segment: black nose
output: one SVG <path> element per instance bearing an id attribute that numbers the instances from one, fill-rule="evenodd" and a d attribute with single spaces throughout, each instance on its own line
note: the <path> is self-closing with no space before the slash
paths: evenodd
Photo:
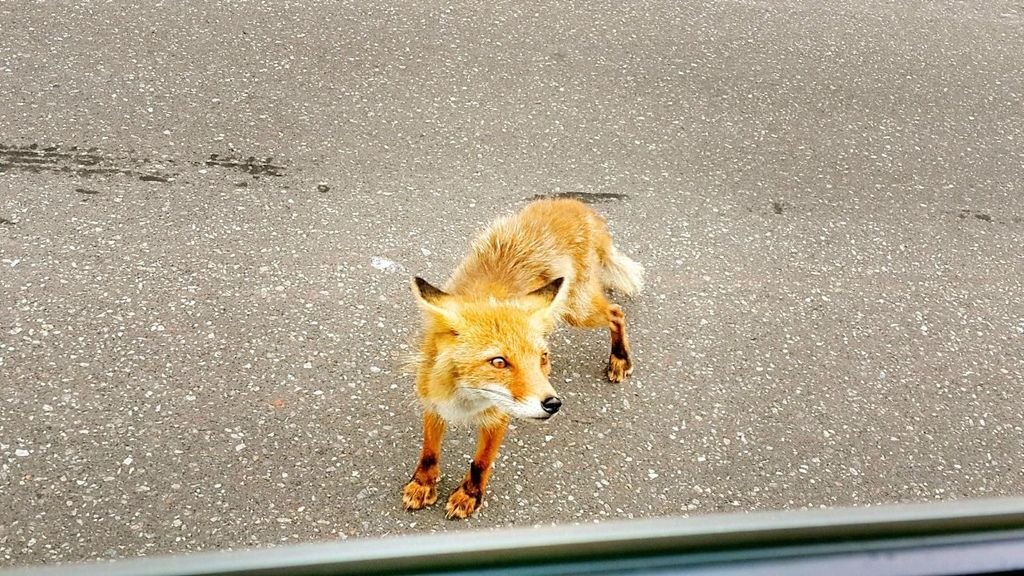
<path id="1" fill-rule="evenodd" d="M 557 397 L 552 396 L 545 399 L 541 402 L 544 411 L 550 414 L 554 414 L 559 411 L 562 404 L 561 400 Z"/>

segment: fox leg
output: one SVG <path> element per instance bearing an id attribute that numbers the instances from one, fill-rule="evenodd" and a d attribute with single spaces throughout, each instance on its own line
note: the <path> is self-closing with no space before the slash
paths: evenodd
<path id="1" fill-rule="evenodd" d="M 503 416 L 500 421 L 480 427 L 477 448 L 470 469 L 460 486 L 449 498 L 446 508 L 446 515 L 448 519 L 469 517 L 482 504 L 482 495 L 487 485 L 494 461 L 507 429 L 508 418 Z"/>
<path id="2" fill-rule="evenodd" d="M 606 325 L 610 331 L 611 349 L 607 370 L 607 378 L 613 382 L 621 382 L 633 372 L 633 358 L 626 332 L 624 313 L 619 305 L 610 302 L 599 286 L 592 290 L 588 310 L 582 315 L 571 311 L 566 318 L 567 322 L 574 326 L 582 328 L 598 328 Z"/>
<path id="3" fill-rule="evenodd" d="M 446 426 L 445 421 L 437 414 L 429 410 L 424 412 L 423 420 L 424 430 L 424 442 L 418 464 L 410 481 L 405 487 L 403 493 L 403 506 L 409 510 L 419 510 L 434 503 L 437 499 L 436 487 L 440 474 L 440 457 L 441 445 Z"/>
<path id="4" fill-rule="evenodd" d="M 609 327 L 611 339 L 611 350 L 607 372 L 608 379 L 613 382 L 621 382 L 633 372 L 632 354 L 626 333 L 624 313 L 619 305 L 610 303 L 607 309 Z"/>

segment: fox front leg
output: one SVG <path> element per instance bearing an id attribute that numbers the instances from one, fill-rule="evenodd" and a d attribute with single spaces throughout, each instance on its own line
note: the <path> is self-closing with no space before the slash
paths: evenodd
<path id="1" fill-rule="evenodd" d="M 508 421 L 507 417 L 503 417 L 499 422 L 486 425 L 480 428 L 477 448 L 470 469 L 460 486 L 449 498 L 446 508 L 446 516 L 450 519 L 461 519 L 468 518 L 481 506 L 483 494 L 488 482 L 493 465 L 507 429 Z"/>
<path id="2" fill-rule="evenodd" d="M 403 493 L 403 504 L 406 510 L 419 510 L 434 503 L 437 499 L 437 492 L 436 488 L 440 475 L 440 463 L 441 445 L 446 426 L 444 420 L 434 412 L 426 411 L 423 416 L 424 438 L 423 445 L 419 460 L 410 482 L 406 484 Z"/>

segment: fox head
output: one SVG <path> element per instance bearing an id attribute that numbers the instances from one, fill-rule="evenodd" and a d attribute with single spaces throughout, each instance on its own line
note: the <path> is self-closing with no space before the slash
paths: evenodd
<path id="1" fill-rule="evenodd" d="M 449 370 L 448 378 L 455 387 L 452 403 L 467 417 L 494 409 L 517 418 L 547 420 L 560 409 L 561 402 L 549 380 L 550 368 L 547 338 L 554 329 L 564 295 L 563 278 L 557 278 L 545 286 L 524 296 L 505 299 L 492 298 L 470 299 L 446 293 L 418 277 L 413 280 L 413 292 L 421 309 L 426 313 L 427 331 L 433 338 L 435 359 L 434 370 Z"/>

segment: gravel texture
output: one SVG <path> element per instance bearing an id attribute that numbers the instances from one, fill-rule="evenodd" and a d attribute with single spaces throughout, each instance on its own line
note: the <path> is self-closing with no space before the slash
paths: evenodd
<path id="1" fill-rule="evenodd" d="M 706 513 L 1024 495 L 1024 406 L 1024 9 L 1019 2 L 760 1 L 539 3 L 409 2 L 35 2 L 0 2 L 0 501 L 0 566 L 425 532 Z M 607 335 L 562 329 L 554 338 L 554 380 L 565 405 L 547 425 L 519 424 L 505 441 L 484 508 L 469 522 L 445 522 L 441 505 L 415 514 L 400 510 L 400 491 L 419 453 L 419 412 L 402 361 L 412 350 L 418 316 L 407 286 L 411 274 L 442 282 L 480 226 L 540 195 L 575 195 L 605 214 L 620 247 L 648 267 L 647 291 L 625 305 L 638 365 L 634 377 L 621 387 L 602 381 Z M 473 451 L 470 431 L 454 430 L 447 436 L 442 498 L 456 486 Z"/>

